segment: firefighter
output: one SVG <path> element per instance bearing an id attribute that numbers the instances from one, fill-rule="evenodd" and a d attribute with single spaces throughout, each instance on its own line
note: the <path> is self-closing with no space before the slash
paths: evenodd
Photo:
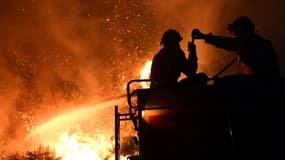
<path id="1" fill-rule="evenodd" d="M 280 72 L 277 53 L 273 47 L 270 40 L 264 38 L 255 32 L 255 25 L 249 17 L 245 16 L 242 16 L 235 19 L 232 23 L 228 25 L 228 29 L 233 35 L 233 37 L 227 37 L 214 35 L 211 33 L 205 34 L 200 32 L 199 29 L 193 29 L 193 34 L 196 39 L 204 39 L 206 43 L 216 46 L 216 47 L 230 51 L 235 51 L 236 54 L 243 70 L 243 74 L 226 77 L 221 85 L 227 95 L 232 94 L 240 99 L 232 99 L 227 102 L 235 101 L 229 105 L 231 133 L 235 150 L 237 153 L 237 159 L 274 159 L 272 158 L 267 158 L 273 155 L 274 147 L 274 139 L 276 134 L 274 130 L 274 116 L 275 108 L 270 104 L 272 100 L 264 99 L 260 99 L 259 96 L 271 95 L 273 98 L 275 85 L 278 89 L 278 80 L 280 77 Z"/>
<path id="2" fill-rule="evenodd" d="M 195 77 L 198 66 L 198 62 L 197 64 L 198 59 L 196 53 L 196 48 L 195 43 L 189 42 L 188 47 L 189 53 L 188 60 L 180 46 L 180 43 L 183 39 L 179 32 L 171 28 L 164 32 L 162 36 L 160 44 L 162 47 L 157 54 L 153 57 L 151 69 L 151 73 L 150 77 L 152 81 L 151 84 L 151 88 L 170 88 L 178 86 L 178 79 L 183 72 L 187 77 Z"/>
<path id="3" fill-rule="evenodd" d="M 234 37 L 227 37 L 214 35 L 211 33 L 205 34 L 200 32 L 199 29 L 194 29 L 193 31 L 195 39 L 204 39 L 206 43 L 216 46 L 217 48 L 221 48 L 230 51 L 236 51 L 238 58 L 243 70 L 243 73 L 247 75 L 259 75 L 263 77 L 274 77 L 280 75 L 280 71 L 278 63 L 278 58 L 277 54 L 272 46 L 271 41 L 268 40 L 262 37 L 255 32 L 255 25 L 249 17 L 245 16 L 242 16 L 235 19 L 232 23 L 228 25 L 228 29 L 233 36 Z"/>

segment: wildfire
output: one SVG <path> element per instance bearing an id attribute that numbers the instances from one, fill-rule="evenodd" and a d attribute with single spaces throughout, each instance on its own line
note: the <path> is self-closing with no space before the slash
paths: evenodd
<path id="1" fill-rule="evenodd" d="M 46 145 L 54 151 L 57 157 L 59 157 L 63 160 L 115 160 L 114 145 L 114 139 L 113 122 L 112 107 L 115 104 L 122 104 L 123 98 L 118 99 L 110 100 L 110 101 L 98 104 L 90 104 L 79 106 L 77 110 L 68 111 L 53 118 L 39 126 L 35 126 L 35 128 L 29 135 L 25 137 L 24 141 L 16 146 L 20 149 L 22 148 L 27 149 L 33 149 L 43 144 Z M 126 160 L 128 157 L 120 156 L 121 160 Z"/>
<path id="2" fill-rule="evenodd" d="M 93 136 L 81 133 L 75 132 L 71 134 L 66 133 L 68 132 L 64 132 L 60 134 L 60 137 L 58 142 L 52 145 L 52 148 L 54 148 L 57 156 L 62 158 L 64 160 L 76 160 L 80 159 L 85 160 L 101 160 L 105 159 L 112 160 L 114 159 L 114 155 L 113 151 L 114 143 L 111 139 L 106 138 L 106 136 L 102 134 L 98 134 L 95 136 Z M 149 79 L 151 66 L 152 62 L 151 60 L 147 60 L 143 68 L 140 73 L 140 79 Z M 142 85 L 143 88 L 148 88 L 149 84 L 147 82 L 143 82 Z M 120 159 L 124 160 L 128 159 L 125 157 L 121 156 Z"/>
<path id="3" fill-rule="evenodd" d="M 77 107 L 78 109 L 61 114 L 38 126 L 27 136 L 22 144 L 26 148 L 35 148 L 41 144 L 45 144 L 55 151 L 56 156 L 61 158 L 63 160 L 115 160 L 114 148 L 113 129 L 112 111 L 110 111 L 110 106 L 120 103 L 123 99 L 121 98 L 108 101 L 101 104 L 89 104 Z M 149 79 L 150 72 L 152 61 L 148 60 L 141 71 L 140 76 L 141 79 Z M 149 87 L 149 84 L 146 82 L 142 84 L 143 89 Z M 120 160 L 126 160 L 128 156 L 121 156 Z"/>
<path id="4" fill-rule="evenodd" d="M 140 73 L 140 79 L 148 79 L 150 78 L 150 74 L 152 62 L 151 60 L 148 60 L 145 64 L 143 68 Z M 142 85 L 143 88 L 149 88 L 149 83 L 145 82 L 143 82 Z"/>
<path id="5" fill-rule="evenodd" d="M 54 145 L 55 150 L 56 154 L 58 157 L 62 157 L 63 160 L 76 160 L 80 159 L 85 160 L 95 160 L 110 159 L 114 159 L 113 152 L 112 154 L 112 149 L 113 147 L 111 142 L 107 140 L 105 136 L 101 134 L 100 136 L 99 134 L 96 138 L 86 135 L 79 135 L 76 133 L 71 134 L 73 135 L 69 135 L 66 133 L 61 133 L 59 143 Z"/>

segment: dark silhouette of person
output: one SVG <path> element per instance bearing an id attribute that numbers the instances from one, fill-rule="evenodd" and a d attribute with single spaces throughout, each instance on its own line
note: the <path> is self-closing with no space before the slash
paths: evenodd
<path id="1" fill-rule="evenodd" d="M 160 44 L 163 46 L 159 51 L 153 58 L 152 62 L 150 79 L 152 80 L 151 84 L 151 88 L 170 88 L 178 86 L 178 79 L 182 73 L 189 77 L 197 77 L 196 73 L 198 66 L 198 62 L 197 64 L 198 59 L 196 53 L 196 48 L 195 43 L 189 42 L 188 47 L 189 53 L 188 60 L 180 46 L 180 43 L 183 39 L 179 32 L 173 29 L 167 29 L 162 36 Z M 184 82 L 187 83 L 189 82 Z"/>
<path id="2" fill-rule="evenodd" d="M 276 115 L 276 107 L 272 104 L 276 104 L 273 99 L 274 91 L 272 88 L 280 77 L 280 70 L 278 62 L 278 56 L 272 45 L 271 41 L 259 35 L 255 32 L 255 25 L 249 17 L 245 16 L 240 16 L 228 25 L 228 29 L 233 35 L 233 37 L 229 37 L 214 35 L 210 33 L 207 34 L 201 33 L 199 29 L 193 29 L 194 37 L 197 39 L 204 39 L 206 43 L 210 44 L 229 51 L 235 51 L 238 57 L 240 63 L 243 69 L 244 74 L 231 77 L 233 81 L 223 86 L 229 99 L 225 100 L 232 105 L 227 106 L 230 113 L 230 121 L 232 134 L 234 141 L 234 147 L 237 152 L 237 159 L 273 159 L 275 152 L 278 140 L 276 131 L 278 127 L 273 128 L 276 122 L 274 115 Z M 230 94 L 233 98 L 231 100 Z"/>
<path id="3" fill-rule="evenodd" d="M 276 76 L 280 76 L 280 71 L 278 61 L 278 56 L 276 52 L 271 43 L 271 41 L 262 37 L 255 32 L 255 25 L 249 17 L 245 16 L 241 16 L 236 18 L 232 23 L 228 25 L 228 29 L 233 36 L 233 37 L 218 36 L 211 33 L 205 34 L 200 32 L 198 28 L 193 30 L 196 39 L 204 39 L 206 43 L 210 44 L 223 49 L 230 51 L 236 51 L 240 63 L 243 69 L 243 73 L 247 75 L 256 75 L 266 77 Z"/>

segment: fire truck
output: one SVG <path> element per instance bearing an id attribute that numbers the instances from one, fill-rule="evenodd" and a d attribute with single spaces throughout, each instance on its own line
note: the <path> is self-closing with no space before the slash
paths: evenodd
<path id="1" fill-rule="evenodd" d="M 285 82 L 283 78 L 277 79 L 263 79 L 252 76 L 233 75 L 220 78 L 211 79 L 207 85 L 188 85 L 175 88 L 162 89 L 140 88 L 136 88 L 138 83 L 148 82 L 151 80 L 143 79 L 131 80 L 127 85 L 127 89 L 128 113 L 120 113 L 115 105 L 115 159 L 120 160 L 120 133 L 124 131 L 120 128 L 120 122 L 126 120 L 131 121 L 137 134 L 136 139 L 138 147 L 138 154 L 127 158 L 131 160 L 178 160 L 182 159 L 197 160 L 204 160 L 217 159 L 221 160 L 244 159 L 256 159 L 260 160 L 267 159 L 285 159 L 283 154 L 285 150 L 284 144 L 285 126 L 284 110 L 285 90 Z"/>

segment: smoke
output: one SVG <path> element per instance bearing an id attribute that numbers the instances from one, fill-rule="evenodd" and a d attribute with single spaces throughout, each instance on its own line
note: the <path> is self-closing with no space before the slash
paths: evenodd
<path id="1" fill-rule="evenodd" d="M 24 0 L 26 1 L 10 0 L 0 2 L 0 73 L 0 103 L 2 108 L 0 112 L 1 120 L 0 137 L 12 137 L 19 136 L 17 130 L 32 130 L 37 121 L 38 115 L 51 114 L 56 110 L 90 101 L 94 102 L 125 93 L 124 86 L 129 80 L 139 78 L 139 72 L 146 61 L 151 59 L 158 50 L 161 35 L 166 29 L 171 28 L 177 29 L 182 35 L 184 39 L 181 45 L 187 55 L 187 42 L 191 40 L 190 33 L 193 28 L 199 28 L 204 32 L 211 32 L 222 35 L 228 36 L 226 27 L 236 16 L 247 15 L 251 17 L 255 23 L 259 33 L 272 40 L 274 46 L 280 54 L 280 63 L 285 57 L 282 53 L 285 49 L 282 43 L 284 35 L 283 29 L 285 24 L 281 23 L 284 18 L 284 6 L 282 0 L 276 0 L 271 2 L 256 0 L 252 1 L 242 0 L 227 1 L 223 0 L 172 0 L 168 1 L 154 0 L 108 0 L 102 1 L 86 0 L 50 1 Z M 216 73 L 232 59 L 234 55 L 206 44 L 202 41 L 195 41 L 197 46 L 199 61 L 199 72 L 204 72 L 211 76 Z M 224 74 L 240 73 L 239 64 L 236 64 Z M 281 62 L 282 71 L 284 71 L 285 65 Z"/>
<path id="2" fill-rule="evenodd" d="M 144 64 L 140 62 L 147 59 L 152 48 L 152 34 L 157 31 L 155 22 L 152 17 L 154 13 L 147 3 L 134 1 L 106 1 L 72 0 L 67 3 L 62 0 L 54 2 L 29 0 L 21 2 L 14 0 L 9 1 L 1 1 L 1 23 L 0 30 L 2 38 L 0 40 L 0 68 L 2 75 L 0 79 L 1 101 L 3 119 L 1 129 L 0 136 L 14 139 L 22 136 L 33 130 L 34 126 L 39 123 L 41 118 L 52 115 L 58 110 L 65 109 L 69 106 L 78 106 L 89 101 L 95 103 L 105 99 L 125 93 L 124 86 L 129 80 L 139 77 L 139 71 Z"/>

